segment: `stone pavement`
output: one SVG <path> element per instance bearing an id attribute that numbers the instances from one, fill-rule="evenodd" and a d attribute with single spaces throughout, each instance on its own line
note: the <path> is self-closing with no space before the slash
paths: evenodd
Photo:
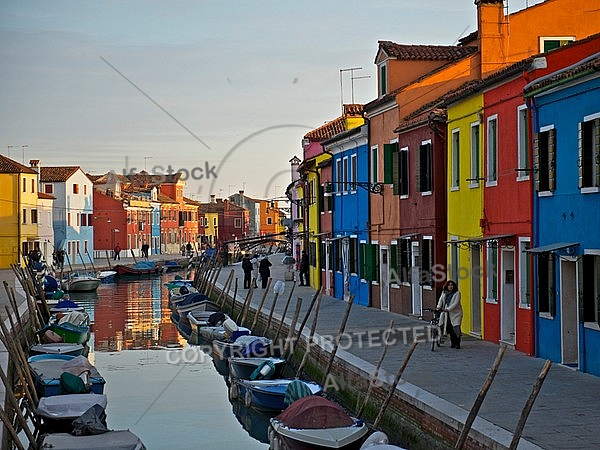
<path id="1" fill-rule="evenodd" d="M 417 345 L 397 389 L 402 396 L 408 396 L 435 415 L 457 424 L 464 422 L 485 380 L 498 352 L 498 345 L 464 335 L 461 350 L 450 349 L 448 341 L 433 352 L 427 342 Z M 553 364 L 535 403 L 523 432 L 519 448 L 572 449 L 585 449 L 600 448 L 600 434 L 596 431 L 600 420 L 600 378 L 557 364 Z M 499 448 L 509 445 L 523 407 L 546 360 L 528 356 L 511 349 L 507 349 L 494 381 L 484 401 L 472 431 L 490 439 L 490 445 Z M 337 356 L 358 366 L 363 366 L 368 373 L 373 371 L 379 360 L 383 348 L 381 332 L 387 328 L 390 320 L 394 320 L 397 342 L 389 348 L 382 367 L 392 381 L 410 347 L 413 327 L 419 334 L 426 322 L 398 314 L 354 304 L 346 327 L 347 339 L 342 341 Z M 347 304 L 332 297 L 324 296 L 318 318 L 317 333 L 322 336 L 336 336 Z M 243 273 L 239 263 L 221 268 L 218 284 L 222 286 L 233 269 L 238 280 L 238 300 L 242 303 L 247 291 L 242 289 Z M 273 284 L 278 280 L 283 280 L 288 267 L 280 263 L 284 255 L 271 255 Z M 303 297 L 302 312 L 306 311 L 315 292 L 313 288 L 296 286 L 292 298 Z M 274 316 L 279 321 L 293 282 L 287 280 L 285 293 L 279 296 Z M 261 311 L 269 313 L 274 295 L 272 287 Z M 263 291 L 259 288 L 252 299 L 252 310 L 257 308 Z M 292 302 L 286 315 L 289 324 L 296 303 Z M 403 329 L 409 330 L 407 345 L 403 341 Z M 312 323 L 312 313 L 303 332 L 307 333 Z M 371 331 L 371 346 L 366 331 Z"/>

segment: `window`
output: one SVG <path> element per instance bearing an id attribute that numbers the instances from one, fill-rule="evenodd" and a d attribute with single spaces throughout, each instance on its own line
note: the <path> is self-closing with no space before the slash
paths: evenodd
<path id="1" fill-rule="evenodd" d="M 358 174 L 357 155 L 352 155 L 351 158 L 351 190 L 355 191 L 357 188 Z"/>
<path id="2" fill-rule="evenodd" d="M 81 217 L 81 226 L 87 226 L 87 214 L 82 214 Z"/>
<path id="3" fill-rule="evenodd" d="M 70 226 L 71 226 L 71 213 L 69 213 L 71 212 L 67 213 L 67 225 Z"/>
<path id="4" fill-rule="evenodd" d="M 487 141 L 486 164 L 486 183 L 489 185 L 494 185 L 498 180 L 498 172 L 497 174 L 498 166 L 498 119 L 496 115 L 488 117 L 487 122 Z"/>
<path id="5" fill-rule="evenodd" d="M 343 160 L 343 191 L 347 191 L 349 188 L 348 182 L 349 180 L 349 168 L 348 166 L 349 162 L 347 157 L 344 157 Z"/>
<path id="6" fill-rule="evenodd" d="M 234 227 L 237 228 L 242 228 L 242 219 L 240 218 L 234 218 Z"/>
<path id="7" fill-rule="evenodd" d="M 600 187 L 600 117 L 592 120 L 585 121 L 579 124 L 579 157 L 578 161 L 579 173 L 579 188 L 596 188 Z"/>
<path id="8" fill-rule="evenodd" d="M 498 295 L 498 274 L 497 267 L 498 255 L 497 244 L 494 242 L 488 242 L 487 250 L 486 254 L 487 258 L 486 265 L 486 302 L 493 303 L 497 303 Z"/>
<path id="9" fill-rule="evenodd" d="M 37 209 L 32 209 L 31 212 L 31 223 L 33 224 L 37 224 L 38 222 L 38 213 Z"/>
<path id="10" fill-rule="evenodd" d="M 430 193 L 432 190 L 432 180 L 433 176 L 432 169 L 432 146 L 431 141 L 423 141 L 419 147 L 417 175 L 417 191 L 423 193 Z"/>
<path id="11" fill-rule="evenodd" d="M 336 163 L 336 182 L 337 186 L 334 186 L 334 191 L 338 192 L 343 190 L 343 181 L 342 164 L 342 160 L 337 158 Z"/>
<path id="12" fill-rule="evenodd" d="M 79 185 L 77 184 L 73 184 L 73 194 L 78 194 L 79 192 Z"/>
<path id="13" fill-rule="evenodd" d="M 270 217 L 267 218 L 267 223 L 268 225 L 272 225 L 272 218 Z"/>
<path id="14" fill-rule="evenodd" d="M 531 306 L 531 289 L 530 285 L 531 281 L 531 257 L 528 253 L 524 252 L 530 248 L 530 240 L 524 240 L 519 242 L 519 307 L 529 309 Z"/>
<path id="15" fill-rule="evenodd" d="M 458 282 L 459 266 L 459 248 L 457 243 L 452 243 L 450 247 L 450 251 L 451 253 L 450 257 L 451 261 L 451 265 L 448 272 L 451 280 Z M 457 240 L 454 237 L 453 240 Z"/>
<path id="16" fill-rule="evenodd" d="M 434 284 L 432 274 L 433 276 L 434 254 L 433 239 L 430 237 L 423 237 L 422 243 L 421 270 L 420 278 L 419 282 L 422 285 L 433 287 Z"/>
<path id="17" fill-rule="evenodd" d="M 27 209 L 25 208 L 23 208 L 22 213 L 22 223 L 25 224 L 27 223 Z"/>
<path id="18" fill-rule="evenodd" d="M 86 239 L 84 242 L 84 252 L 85 254 L 89 253 L 88 245 L 88 241 Z"/>
<path id="19" fill-rule="evenodd" d="M 386 95 L 387 91 L 387 68 L 385 64 L 384 64 L 382 65 L 381 65 L 379 70 L 380 78 L 379 76 L 380 90 L 380 96 Z"/>
<path id="20" fill-rule="evenodd" d="M 213 217 L 213 227 L 217 227 L 217 217 Z"/>
<path id="21" fill-rule="evenodd" d="M 353 274 L 358 274 L 358 239 L 355 237 L 351 237 L 349 241 L 349 272 Z"/>
<path id="22" fill-rule="evenodd" d="M 90 226 L 92 226 L 92 220 L 93 214 L 89 213 L 91 214 L 87 214 L 87 224 Z"/>
<path id="23" fill-rule="evenodd" d="M 317 263 L 317 242 L 313 241 L 309 241 L 309 265 L 313 267 L 316 267 Z"/>
<path id="24" fill-rule="evenodd" d="M 575 37 L 571 36 L 564 36 L 560 37 L 540 37 L 540 53 L 544 53 L 568 44 L 575 41 Z"/>
<path id="25" fill-rule="evenodd" d="M 359 245 L 359 263 L 360 277 L 366 281 L 379 281 L 379 248 L 378 244 L 369 244 L 363 241 Z"/>
<path id="26" fill-rule="evenodd" d="M 35 179 L 31 179 L 31 193 L 35 193 L 36 192 L 35 189 L 35 184 L 36 180 Z"/>
<path id="27" fill-rule="evenodd" d="M 79 226 L 81 225 L 80 218 L 81 218 L 81 214 L 80 213 L 76 213 L 76 225 Z"/>
<path id="28" fill-rule="evenodd" d="M 341 272 L 343 267 L 343 263 L 341 245 L 341 239 L 337 239 L 334 243 L 334 251 L 335 265 L 336 263 L 335 269 L 337 272 Z"/>
<path id="29" fill-rule="evenodd" d="M 400 240 L 399 263 L 399 269 L 400 273 L 398 274 L 401 282 L 404 283 L 410 283 L 411 261 L 411 242 L 410 238 L 404 238 Z"/>
<path id="30" fill-rule="evenodd" d="M 578 261 L 578 286 L 583 309 L 583 315 L 580 319 L 584 322 L 600 324 L 600 255 L 584 254 L 580 261 Z"/>
<path id="31" fill-rule="evenodd" d="M 555 257 L 553 253 L 543 253 L 538 256 L 538 265 L 537 269 L 538 275 L 538 293 L 539 313 L 554 316 L 555 314 Z"/>
<path id="32" fill-rule="evenodd" d="M 378 147 L 374 146 L 376 147 L 371 148 L 371 173 L 370 180 L 373 184 L 374 183 L 378 182 Z"/>
<path id="33" fill-rule="evenodd" d="M 399 150 L 398 155 L 398 175 L 397 190 L 399 195 L 405 197 L 409 196 L 409 168 L 408 147 L 404 147 Z"/>
<path id="34" fill-rule="evenodd" d="M 47 194 L 53 194 L 53 185 L 51 184 L 45 184 L 44 187 L 44 192 Z"/>
<path id="35" fill-rule="evenodd" d="M 529 180 L 530 166 L 529 160 L 530 156 L 529 131 L 528 111 L 526 106 L 524 105 L 518 107 L 518 157 L 517 180 Z"/>
<path id="36" fill-rule="evenodd" d="M 460 132 L 458 129 L 452 131 L 451 150 L 451 188 L 458 189 L 460 185 Z"/>
<path id="37" fill-rule="evenodd" d="M 28 179 L 24 178 L 22 180 L 22 192 L 26 192 L 27 188 L 27 180 Z"/>
<path id="38" fill-rule="evenodd" d="M 479 122 L 476 122 L 472 124 L 471 123 L 470 134 L 470 187 L 478 187 L 479 183 L 480 176 L 480 145 L 479 136 L 480 134 L 479 129 L 480 125 Z"/>
<path id="39" fill-rule="evenodd" d="M 87 195 L 87 185 L 83 185 L 83 194 L 86 195 Z"/>
<path id="40" fill-rule="evenodd" d="M 555 129 L 551 126 L 542 128 L 538 134 L 534 137 L 534 158 L 535 186 L 537 192 L 546 192 L 555 190 L 555 165 L 556 151 L 555 147 L 556 137 Z"/>

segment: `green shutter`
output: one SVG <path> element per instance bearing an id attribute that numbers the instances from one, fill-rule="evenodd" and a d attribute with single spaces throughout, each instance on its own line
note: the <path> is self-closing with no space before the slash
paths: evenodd
<path id="1" fill-rule="evenodd" d="M 359 269 L 360 271 L 359 276 L 364 279 L 366 279 L 365 260 L 365 248 L 367 244 L 365 243 L 359 243 L 359 253 L 358 257 L 359 261 Z"/>
<path id="2" fill-rule="evenodd" d="M 538 192 L 540 191 L 540 174 L 539 141 L 539 133 L 535 133 L 533 141 L 533 161 L 534 181 L 535 191 Z"/>
<path id="3" fill-rule="evenodd" d="M 390 184 L 394 183 L 393 162 L 393 153 L 397 151 L 398 146 L 396 142 L 392 144 L 384 144 L 384 184 Z"/>
<path id="4" fill-rule="evenodd" d="M 398 248 L 397 244 L 392 244 L 391 243 L 388 257 L 389 261 L 389 268 L 390 272 L 393 269 L 396 273 L 396 277 L 393 279 L 398 280 L 399 275 L 398 274 L 398 249 Z M 392 282 L 391 278 L 390 280 L 390 284 Z"/>
<path id="5" fill-rule="evenodd" d="M 379 244 L 371 244 L 371 280 L 379 282 Z"/>
<path id="6" fill-rule="evenodd" d="M 393 194 L 398 195 L 400 191 L 400 187 L 399 166 L 399 152 L 395 150 L 392 154 L 392 168 L 393 190 Z"/>
<path id="7" fill-rule="evenodd" d="M 556 130 L 554 129 L 549 130 L 548 143 L 548 158 L 549 190 L 553 192 L 556 188 Z"/>

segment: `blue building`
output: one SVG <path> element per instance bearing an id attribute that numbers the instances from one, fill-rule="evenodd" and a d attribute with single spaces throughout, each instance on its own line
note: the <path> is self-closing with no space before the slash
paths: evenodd
<path id="1" fill-rule="evenodd" d="M 325 188 L 326 194 L 334 197 L 332 233 L 333 260 L 334 296 L 346 300 L 354 294 L 354 302 L 366 306 L 370 305 L 370 283 L 365 277 L 364 271 L 372 269 L 365 266 L 365 255 L 360 254 L 369 240 L 369 224 L 368 153 L 368 125 L 364 125 L 341 133 L 322 143 L 325 152 L 332 155 L 332 181 Z"/>
<path id="2" fill-rule="evenodd" d="M 600 52 L 577 63 L 535 81 L 526 86 L 525 93 L 529 107 L 532 111 L 534 140 L 534 248 L 527 250 L 533 257 L 536 355 L 600 376 L 600 203 Z"/>

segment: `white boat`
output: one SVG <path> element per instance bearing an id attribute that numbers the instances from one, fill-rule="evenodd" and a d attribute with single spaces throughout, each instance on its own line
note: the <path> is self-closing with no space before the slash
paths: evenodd
<path id="1" fill-rule="evenodd" d="M 39 448 L 45 448 L 81 450 L 103 450 L 108 449 L 131 450 L 145 450 L 146 448 L 141 439 L 129 430 L 120 430 L 116 431 L 111 431 L 97 435 L 81 436 L 74 436 L 68 433 L 57 433 L 45 435 Z"/>
<path id="2" fill-rule="evenodd" d="M 117 272 L 113 270 L 103 270 L 98 272 L 97 272 L 96 276 L 104 283 L 109 283 L 114 282 L 117 274 Z"/>
<path id="3" fill-rule="evenodd" d="M 361 442 L 368 431 L 367 425 L 362 421 L 351 417 L 337 404 L 319 396 L 307 396 L 295 401 L 283 412 L 270 420 L 269 437 L 270 446 L 281 450 L 314 449 L 355 449 L 360 448 Z"/>
<path id="4" fill-rule="evenodd" d="M 395 445 L 389 444 L 388 436 L 383 432 L 377 431 L 367 438 L 363 444 L 360 448 L 360 450 L 369 450 L 367 449 L 376 450 L 406 450 L 403 448 Z"/>
<path id="5" fill-rule="evenodd" d="M 71 292 L 92 292 L 96 290 L 101 283 L 101 279 L 95 275 L 88 272 L 72 272 L 65 278 L 61 282 L 61 286 L 63 290 Z"/>

